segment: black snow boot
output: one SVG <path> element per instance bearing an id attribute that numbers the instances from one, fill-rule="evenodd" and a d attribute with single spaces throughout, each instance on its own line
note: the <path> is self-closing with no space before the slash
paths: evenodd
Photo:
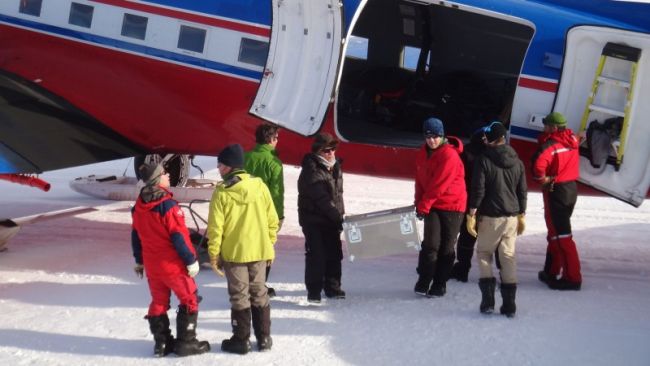
<path id="1" fill-rule="evenodd" d="M 458 281 L 463 282 L 467 282 L 468 280 L 468 276 L 470 268 L 470 267 L 461 262 L 457 262 L 453 265 L 451 273 L 451 278 L 455 279 Z"/>
<path id="2" fill-rule="evenodd" d="M 258 350 L 263 352 L 271 350 L 273 342 L 270 333 L 271 322 L 270 311 L 270 304 L 265 307 L 254 306 L 251 308 L 253 329 L 257 342 Z"/>
<path id="3" fill-rule="evenodd" d="M 511 318 L 515 316 L 516 308 L 515 300 L 516 294 L 517 285 L 515 283 L 511 284 L 505 284 L 501 283 L 501 293 L 503 304 L 500 309 L 500 313 L 507 316 L 507 317 Z"/>
<path id="4" fill-rule="evenodd" d="M 468 282 L 468 274 L 471 267 L 471 261 L 473 256 L 476 239 L 467 232 L 465 225 L 465 221 L 463 221 L 457 243 L 456 258 L 456 262 L 453 266 L 451 274 L 451 277 L 461 282 Z"/>
<path id="5" fill-rule="evenodd" d="M 330 298 L 339 299 L 345 299 L 346 293 L 341 288 L 341 283 L 340 278 L 331 277 L 325 279 L 324 294 L 325 292 L 326 297 Z"/>
<path id="6" fill-rule="evenodd" d="M 417 295 L 426 296 L 429 290 L 434 275 L 435 269 L 435 263 L 429 263 L 425 254 L 424 254 L 422 250 L 419 253 L 418 261 L 418 265 L 416 271 L 419 276 L 417 281 L 414 287 L 414 291 Z"/>
<path id="7" fill-rule="evenodd" d="M 163 357 L 173 352 L 175 340 L 171 333 L 168 315 L 166 313 L 158 316 L 148 316 L 144 317 L 149 321 L 150 330 L 154 337 L 155 342 L 154 351 L 154 357 Z"/>
<path id="8" fill-rule="evenodd" d="M 479 287 L 481 291 L 482 297 L 480 308 L 480 312 L 485 314 L 489 314 L 494 312 L 495 300 L 494 295 L 496 284 L 496 280 L 493 276 L 489 278 L 483 278 L 479 279 Z"/>
<path id="9" fill-rule="evenodd" d="M 201 354 L 210 351 L 210 344 L 206 341 L 200 341 L 196 339 L 196 332 L 198 313 L 189 313 L 187 307 L 182 305 L 178 307 L 177 320 L 177 338 L 175 345 L 174 352 L 179 356 L 185 356 Z"/>
<path id="10" fill-rule="evenodd" d="M 427 294 L 428 297 L 441 297 L 445 295 L 446 293 L 446 283 L 444 282 L 436 282 L 436 280 L 434 280 Z"/>
<path id="11" fill-rule="evenodd" d="M 250 336 L 251 314 L 251 308 L 245 308 L 247 309 L 237 310 L 231 309 L 231 321 L 233 332 L 233 336 L 229 339 L 222 340 L 221 350 L 225 352 L 234 353 L 243 355 L 248 353 L 252 348 L 251 344 L 249 340 Z"/>

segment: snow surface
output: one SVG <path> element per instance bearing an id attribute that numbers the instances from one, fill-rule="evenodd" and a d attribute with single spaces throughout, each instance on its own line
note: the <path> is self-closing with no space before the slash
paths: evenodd
<path id="1" fill-rule="evenodd" d="M 0 217 L 16 217 L 81 205 L 96 207 L 99 211 L 26 225 L 0 256 L 0 365 L 218 365 L 393 365 L 405 362 L 420 365 L 650 365 L 650 201 L 637 209 L 610 198 L 580 197 L 573 216 L 574 233 L 581 257 L 584 279 L 582 292 L 560 292 L 549 290 L 535 278 L 543 263 L 546 245 L 541 194 L 530 192 L 526 233 L 517 240 L 519 286 L 517 296 L 517 316 L 512 320 L 499 315 L 482 316 L 478 311 L 480 295 L 476 265 L 472 268 L 468 284 L 450 280 L 446 297 L 433 299 L 418 297 L 413 293 L 417 253 L 343 263 L 343 286 L 349 297 L 344 300 L 328 300 L 322 307 L 305 306 L 303 239 L 296 215 L 296 184 L 299 168 L 285 165 L 286 195 L 286 219 L 277 244 L 277 257 L 269 281 L 279 294 L 272 301 L 273 351 L 265 353 L 253 352 L 243 357 L 220 352 L 220 341 L 231 336 L 226 280 L 203 268 L 197 279 L 203 299 L 198 326 L 199 339 L 210 341 L 214 349 L 207 354 L 185 358 L 172 356 L 158 360 L 151 357 L 153 344 L 144 315 L 150 302 L 146 282 L 134 276 L 130 242 L 130 202 L 104 201 L 80 195 L 67 188 L 70 179 L 91 174 L 121 174 L 125 169 L 132 173 L 130 159 L 51 172 L 42 175 L 53 187 L 49 193 L 0 181 Z M 346 174 L 344 196 L 348 215 L 409 205 L 412 201 L 412 182 Z M 216 158 L 200 157 L 199 163 L 207 172 L 205 178 L 217 178 Z M 198 205 L 198 213 L 207 214 L 207 205 Z M 174 311 L 168 312 L 174 324 Z"/>

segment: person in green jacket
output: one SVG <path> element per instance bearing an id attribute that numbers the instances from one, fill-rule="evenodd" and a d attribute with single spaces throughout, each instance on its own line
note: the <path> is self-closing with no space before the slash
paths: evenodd
<path id="1" fill-rule="evenodd" d="M 278 127 L 268 124 L 260 124 L 255 131 L 256 145 L 252 150 L 245 153 L 245 162 L 244 167 L 247 173 L 262 179 L 269 189 L 279 220 L 279 231 L 281 227 L 284 219 L 284 190 L 283 167 L 281 160 L 278 157 L 275 149 L 278 142 Z M 270 298 L 275 296 L 275 290 L 267 285 L 267 291 Z M 270 264 L 266 269 L 266 281 L 268 281 L 270 270 Z"/>
<path id="2" fill-rule="evenodd" d="M 244 151 L 240 144 L 233 144 L 225 147 L 218 156 L 218 169 L 223 181 L 216 188 L 210 201 L 207 231 L 210 262 L 214 271 L 220 273 L 222 269 L 226 276 L 231 306 L 231 322 L 234 336 L 222 341 L 221 349 L 226 352 L 245 354 L 251 350 L 250 335 L 251 317 L 259 351 L 271 350 L 272 342 L 270 334 L 270 305 L 265 284 L 265 270 L 268 262 L 275 258 L 274 246 L 277 236 L 279 220 L 268 188 L 260 178 L 253 177 L 244 170 Z"/>

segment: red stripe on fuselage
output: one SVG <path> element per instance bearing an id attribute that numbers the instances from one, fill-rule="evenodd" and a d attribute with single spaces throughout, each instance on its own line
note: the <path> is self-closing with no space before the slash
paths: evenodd
<path id="1" fill-rule="evenodd" d="M 557 82 L 552 82 L 533 79 L 521 77 L 518 84 L 520 87 L 524 87 L 534 89 L 555 93 L 557 92 Z"/>
<path id="2" fill-rule="evenodd" d="M 124 0 L 90 0 L 92 1 L 118 7 L 130 9 L 158 15 L 194 22 L 241 32 L 253 34 L 266 37 L 270 37 L 270 29 L 261 27 L 244 24 L 215 18 L 158 7 Z"/>

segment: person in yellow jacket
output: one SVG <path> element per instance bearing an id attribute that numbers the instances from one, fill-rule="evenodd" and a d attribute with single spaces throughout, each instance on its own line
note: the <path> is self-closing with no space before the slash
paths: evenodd
<path id="1" fill-rule="evenodd" d="M 271 350 L 272 342 L 270 334 L 270 306 L 265 281 L 267 263 L 275 258 L 274 245 L 276 241 L 279 221 L 268 187 L 260 178 L 253 177 L 244 170 L 244 151 L 240 144 L 233 144 L 225 147 L 218 156 L 218 170 L 224 181 L 215 188 L 210 204 L 207 231 L 208 241 L 208 251 L 212 268 L 219 274 L 223 268 L 227 280 L 231 306 L 231 322 L 234 336 L 222 341 L 221 349 L 226 352 L 245 354 L 251 350 L 250 335 L 251 317 L 259 351 Z"/>

